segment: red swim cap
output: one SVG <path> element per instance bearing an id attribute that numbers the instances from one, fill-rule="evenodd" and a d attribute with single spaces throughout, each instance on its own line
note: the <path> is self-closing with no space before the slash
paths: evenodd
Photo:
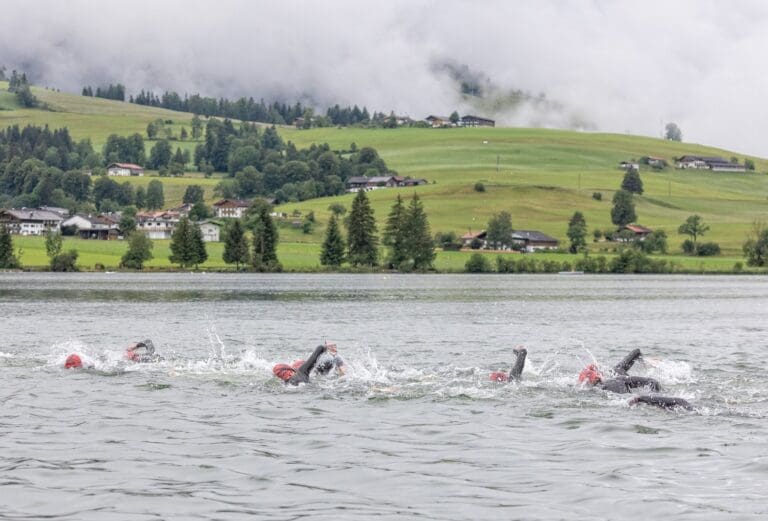
<path id="1" fill-rule="evenodd" d="M 69 369 L 72 368 L 81 368 L 83 364 L 81 358 L 76 354 L 70 354 L 67 358 L 65 362 L 65 368 Z"/>
<path id="2" fill-rule="evenodd" d="M 286 382 L 295 374 L 296 370 L 290 366 L 286 364 L 278 364 L 273 367 L 273 374 L 285 382 Z"/>
<path id="3" fill-rule="evenodd" d="M 131 350 L 127 350 L 125 354 L 126 359 L 133 361 L 139 361 L 140 357 L 139 356 L 135 351 Z"/>
<path id="4" fill-rule="evenodd" d="M 595 364 L 588 364 L 580 373 L 578 379 L 580 383 L 586 380 L 589 384 L 594 385 L 602 380 L 602 375 Z"/>
<path id="5" fill-rule="evenodd" d="M 497 372 L 491 372 L 489 376 L 490 381 L 501 382 L 506 382 L 509 380 L 508 375 L 507 373 L 499 371 L 495 371 Z"/>

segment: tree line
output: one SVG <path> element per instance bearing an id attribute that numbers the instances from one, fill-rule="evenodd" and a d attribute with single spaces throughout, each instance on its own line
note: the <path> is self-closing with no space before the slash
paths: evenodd
<path id="1" fill-rule="evenodd" d="M 95 93 L 90 85 L 83 87 L 82 92 L 83 96 L 97 97 L 101 98 L 121 101 L 125 101 L 125 86 L 119 83 L 113 85 L 111 82 L 108 86 L 102 87 L 97 87 Z"/>

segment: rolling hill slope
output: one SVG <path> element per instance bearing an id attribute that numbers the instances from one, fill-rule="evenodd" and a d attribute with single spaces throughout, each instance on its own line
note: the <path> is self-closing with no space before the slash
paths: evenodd
<path id="1" fill-rule="evenodd" d="M 281 136 L 301 147 L 326 142 L 333 148 L 348 148 L 350 143 L 375 147 L 390 167 L 402 175 L 426 178 L 430 184 L 415 189 L 423 199 L 433 230 L 462 232 L 484 228 L 490 216 L 502 210 L 511 212 L 515 229 L 538 229 L 564 241 L 568 218 L 577 210 L 584 212 L 589 228 L 610 229 L 611 198 L 620 185 L 623 174 L 617 167 L 619 161 L 650 155 L 662 157 L 671 163 L 673 157 L 688 154 L 734 156 L 731 152 L 709 147 L 636 136 L 518 128 L 421 129 L 377 129 L 331 128 L 304 130 L 286 127 L 280 129 Z M 715 173 L 669 168 L 662 172 L 640 170 L 646 193 L 636 198 L 638 222 L 652 228 L 662 228 L 668 233 L 673 254 L 685 238 L 676 234 L 677 227 L 692 213 L 699 213 L 712 228 L 702 240 L 719 242 L 725 253 L 737 255 L 754 219 L 768 217 L 768 161 L 753 157 L 757 171 L 748 173 Z M 176 134 L 191 121 L 192 115 L 130 104 L 33 88 L 34 94 L 52 110 L 21 109 L 7 92 L 0 93 L 0 126 L 31 124 L 68 127 L 76 139 L 89 137 L 99 150 L 109 134 L 145 133 L 147 123 L 159 118 L 173 120 Z M 321 243 L 330 203 L 339 202 L 350 207 L 352 194 L 282 205 L 281 211 L 315 211 L 319 224 L 310 235 L 288 228 L 281 231 L 284 241 Z M 212 189 L 218 179 L 201 179 L 198 174 L 193 178 L 165 179 L 167 206 L 178 203 L 187 184 L 203 184 L 208 201 L 213 200 Z M 397 192 L 408 198 L 414 189 L 375 190 L 369 194 L 381 227 Z M 186 141 L 172 144 L 192 150 L 197 143 Z M 611 243 L 590 244 L 594 250 L 614 247 Z M 483 182 L 486 192 L 474 191 L 476 182 Z M 591 198 L 594 192 L 602 192 L 602 202 Z M 147 177 L 130 181 L 147 184 Z M 0 89 L 5 90 L 8 84 L 0 81 Z"/>

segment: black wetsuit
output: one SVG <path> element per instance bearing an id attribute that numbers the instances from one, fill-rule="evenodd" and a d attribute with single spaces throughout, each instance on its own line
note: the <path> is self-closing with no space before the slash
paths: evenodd
<path id="1" fill-rule="evenodd" d="M 678 409 L 693 410 L 693 408 L 689 402 L 681 398 L 660 396 L 653 396 L 643 395 L 632 399 L 629 405 L 635 405 L 640 403 L 644 404 L 651 405 L 670 410 Z"/>
<path id="2" fill-rule="evenodd" d="M 514 365 L 509 373 L 509 380 L 520 380 L 522 372 L 523 371 L 527 354 L 527 350 L 523 348 L 513 351 L 516 356 L 516 360 Z"/>
<path id="3" fill-rule="evenodd" d="M 637 388 L 646 388 L 656 392 L 662 390 L 659 383 L 656 379 L 628 375 L 627 373 L 637 360 L 643 356 L 639 349 L 634 349 L 618 364 L 612 369 L 617 376 L 613 378 L 599 382 L 597 386 L 604 390 L 617 393 L 628 393 Z"/>
<path id="4" fill-rule="evenodd" d="M 309 374 L 312 370 L 317 362 L 319 357 L 326 351 L 326 345 L 318 345 L 310 356 L 296 371 L 286 383 L 293 385 L 297 385 L 300 383 L 309 383 Z"/>

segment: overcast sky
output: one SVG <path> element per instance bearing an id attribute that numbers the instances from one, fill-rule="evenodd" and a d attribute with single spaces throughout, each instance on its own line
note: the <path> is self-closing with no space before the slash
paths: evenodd
<path id="1" fill-rule="evenodd" d="M 145 88 L 220 96 L 310 101 L 323 108 L 332 103 L 365 105 L 370 109 L 414 116 L 476 111 L 461 102 L 454 83 L 434 65 L 447 62 L 464 65 L 487 78 L 498 90 L 519 89 L 560 102 L 563 110 L 543 113 L 535 108 L 491 114 L 505 124 L 568 127 L 576 119 L 589 122 L 598 130 L 660 136 L 665 122 L 674 121 L 681 127 L 685 141 L 704 143 L 768 157 L 768 111 L 763 98 L 768 92 L 768 78 L 763 57 L 768 46 L 768 2 L 759 0 L 599 1 L 446 1 L 390 0 L 378 2 L 360 0 L 338 1 L 144 1 L 110 2 L 37 0 L 4 3 L 0 41 L 0 65 L 28 69 L 37 83 L 79 93 L 82 86 L 121 81 L 131 93 Z"/>

